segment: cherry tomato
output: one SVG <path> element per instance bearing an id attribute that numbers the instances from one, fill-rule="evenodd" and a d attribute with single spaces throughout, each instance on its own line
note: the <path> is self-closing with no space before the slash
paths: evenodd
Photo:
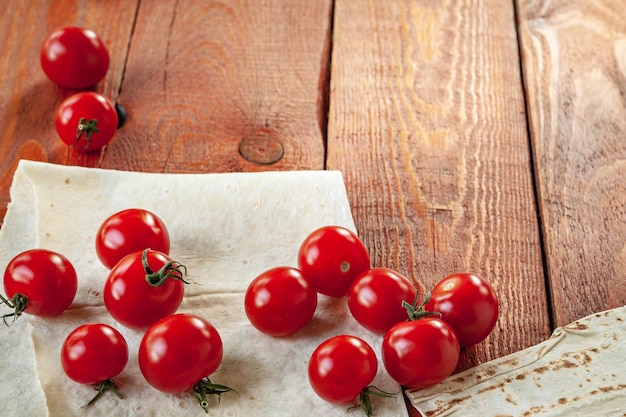
<path id="1" fill-rule="evenodd" d="M 396 323 L 407 320 L 407 311 L 402 304 L 404 300 L 409 304 L 414 300 L 416 293 L 416 288 L 408 279 L 397 272 L 387 268 L 372 268 L 359 275 L 350 287 L 348 294 L 348 306 L 354 318 L 365 328 L 374 333 L 383 334 Z"/>
<path id="2" fill-rule="evenodd" d="M 128 361 L 128 349 L 126 341 L 119 331 L 108 325 L 100 323 L 92 323 L 79 326 L 68 335 L 63 344 L 61 351 L 61 364 L 68 377 L 79 384 L 96 384 L 117 376 L 125 367 Z"/>
<path id="3" fill-rule="evenodd" d="M 77 289 L 77 274 L 72 264 L 65 256 L 49 250 L 41 249 L 31 249 L 16 255 L 8 264 L 4 273 L 4 287 L 8 300 L 1 296 L 3 302 L 15 309 L 14 313 L 4 315 L 3 319 L 12 316 L 17 317 L 23 312 L 42 317 L 49 317 L 58 316 L 70 306 L 74 299 Z"/>
<path id="4" fill-rule="evenodd" d="M 378 364 L 375 353 L 369 344 L 356 336 L 348 335 L 338 335 L 324 341 L 315 349 L 311 356 L 308 367 L 308 374 L 310 383 L 314 391 L 323 399 L 331 403 L 342 404 L 354 401 L 373 380 L 377 372 Z"/>
<path id="5" fill-rule="evenodd" d="M 346 295 L 350 286 L 355 278 L 370 267 L 370 259 L 366 248 L 356 234 L 345 228 L 338 226 L 325 226 L 314 231 L 306 237 L 299 248 L 298 259 L 299 268 L 303 274 L 313 285 L 318 293 L 334 297 L 341 297 Z"/>
<path id="6" fill-rule="evenodd" d="M 460 347 L 456 335 L 450 326 L 442 320 L 433 316 L 412 321 L 408 321 L 396 324 L 385 334 L 382 344 L 382 357 L 385 368 L 390 376 L 398 383 L 407 387 L 422 388 L 434 385 L 452 374 L 457 364 L 460 353 Z"/>
<path id="7" fill-rule="evenodd" d="M 64 27 L 48 35 L 43 44 L 40 53 L 40 63 L 45 74 L 54 82 L 63 87 L 77 90 L 95 86 L 107 73 L 110 61 L 108 50 L 99 36 L 93 30 L 75 27 Z"/>
<path id="8" fill-rule="evenodd" d="M 100 149 L 111 141 L 116 131 L 118 123 L 118 117 L 115 108 L 111 102 L 100 94 L 93 92 L 82 92 L 70 96 L 63 101 L 57 110 L 55 121 L 55 126 L 58 134 L 63 142 L 81 152 L 86 152 Z"/>
<path id="9" fill-rule="evenodd" d="M 146 328 L 159 320 L 176 312 L 182 301 L 184 290 L 184 266 L 172 260 L 169 256 L 157 251 L 147 249 L 132 253 L 121 259 L 110 271 L 105 283 L 103 296 L 105 305 L 111 316 L 121 324 L 129 328 L 140 329 Z"/>
<path id="10" fill-rule="evenodd" d="M 97 255 L 103 265 L 110 269 L 122 258 L 128 254 L 148 248 L 159 251 L 165 254 L 169 254 L 170 248 L 170 239 L 168 230 L 162 219 L 155 214 L 147 210 L 138 208 L 130 208 L 113 214 L 103 221 L 97 232 L 95 245 Z"/>
<path id="11" fill-rule="evenodd" d="M 175 314 L 161 320 L 148 329 L 140 344 L 138 355 L 140 369 L 147 382 L 159 391 L 170 393 L 176 393 L 186 391 L 206 377 L 210 376 L 220 365 L 223 355 L 223 346 L 221 338 L 217 330 L 205 319 L 199 316 L 190 314 Z"/>
<path id="12" fill-rule="evenodd" d="M 430 300 L 425 306 L 425 310 L 440 313 L 442 319 L 448 323 L 454 330 L 462 347 L 468 347 L 483 341 L 493 329 L 498 318 L 499 310 L 498 300 L 495 292 L 489 283 L 477 275 L 466 273 L 457 273 L 446 277 L 436 284 L 432 292 Z"/>
<path id="13" fill-rule="evenodd" d="M 272 336 L 286 336 L 298 330 L 310 321 L 314 314 L 317 306 L 317 292 L 303 276 L 298 269 L 290 267 L 277 267 L 266 271 L 255 278 L 250 284 L 245 295 L 244 305 L 246 314 L 252 325 L 260 331 Z"/>

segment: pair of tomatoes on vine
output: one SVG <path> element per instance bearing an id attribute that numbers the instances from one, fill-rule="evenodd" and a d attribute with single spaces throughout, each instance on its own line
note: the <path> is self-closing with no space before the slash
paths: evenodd
<path id="1" fill-rule="evenodd" d="M 81 91 L 94 87 L 107 73 L 110 61 L 108 50 L 99 36 L 92 30 L 74 27 L 64 27 L 48 35 L 44 41 L 40 53 L 41 67 L 50 80 L 62 87 L 80 92 L 70 95 L 58 107 L 55 118 L 55 127 L 62 141 L 80 152 L 99 150 L 111 141 L 125 113 L 118 114 L 119 107 L 114 106 L 107 98 L 93 91 Z"/>

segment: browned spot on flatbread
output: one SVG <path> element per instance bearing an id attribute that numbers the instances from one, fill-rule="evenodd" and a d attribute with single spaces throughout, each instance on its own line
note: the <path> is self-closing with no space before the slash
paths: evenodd
<path id="1" fill-rule="evenodd" d="M 464 397 L 455 398 L 448 401 L 437 401 L 437 408 L 431 411 L 427 411 L 424 417 L 428 417 L 441 414 L 468 400 L 472 397 L 466 396 Z"/>
<path id="2" fill-rule="evenodd" d="M 575 330 L 586 330 L 590 327 L 588 325 L 580 322 L 574 322 L 566 326 L 565 327 L 565 328 Z"/>

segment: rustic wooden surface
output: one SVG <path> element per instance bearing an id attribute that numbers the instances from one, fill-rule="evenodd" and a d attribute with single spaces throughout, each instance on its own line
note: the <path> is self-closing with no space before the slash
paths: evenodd
<path id="1" fill-rule="evenodd" d="M 614 0 L 475 1 L 337 0 L 159 1 L 5 0 L 0 11 L 0 140 L 0 220 L 5 213 L 13 171 L 19 159 L 150 172 L 215 172 L 338 168 L 343 172 L 357 227 L 369 249 L 374 265 L 394 268 L 415 280 L 424 290 L 452 271 L 473 270 L 491 281 L 499 294 L 502 314 L 494 332 L 484 343 L 463 352 L 459 370 L 527 347 L 546 339 L 554 328 L 598 311 L 626 304 L 626 28 L 626 8 Z M 55 107 L 70 93 L 50 83 L 39 67 L 39 47 L 50 30 L 69 25 L 89 27 L 103 36 L 111 55 L 111 69 L 96 89 L 126 107 L 131 118 L 104 151 L 84 156 L 69 149 L 57 138 L 53 125 Z M 270 148 L 279 142 L 284 152 L 276 163 L 266 164 Z M 241 157 L 241 140 L 253 140 L 245 150 L 256 163 Z"/>

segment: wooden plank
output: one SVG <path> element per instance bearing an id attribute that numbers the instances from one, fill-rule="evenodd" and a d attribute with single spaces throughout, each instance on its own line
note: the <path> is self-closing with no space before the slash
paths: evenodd
<path id="1" fill-rule="evenodd" d="M 374 265 L 391 267 L 429 288 L 449 273 L 466 269 L 481 274 L 493 284 L 501 300 L 501 316 L 494 332 L 484 343 L 463 352 L 460 369 L 528 347 L 545 339 L 550 333 L 538 225 L 534 199 L 513 5 L 496 0 L 477 2 L 420 2 L 360 0 L 338 0 L 335 7 L 328 145 L 328 168 L 343 170 L 358 229 L 370 249 Z"/>
<path id="2" fill-rule="evenodd" d="M 170 1 L 150 0 L 141 2 L 119 102 L 130 112 L 129 124 L 120 130 L 114 146 L 110 146 L 102 163 L 104 167 L 156 172 L 214 172 L 301 169 L 323 169 L 326 115 L 324 91 L 328 81 L 329 35 L 332 7 L 332 1 L 292 1 L 272 0 L 235 2 L 229 1 Z M 284 151 L 282 158 L 272 165 L 249 162 L 238 152 L 241 139 L 251 136 L 268 140 L 260 145 L 253 143 L 254 157 L 261 162 L 272 159 L 272 145 L 282 144 Z"/>
<path id="3" fill-rule="evenodd" d="M 39 54 L 42 43 L 49 33 L 63 26 L 79 26 L 93 29 L 102 37 L 109 50 L 111 62 L 107 76 L 95 89 L 115 101 L 120 84 L 137 2 L 122 0 L 117 1 L 95 2 L 84 0 L 60 0 L 53 2 L 38 0 L 25 1 L 19 0 L 4 0 L 0 12 L 0 37 L 2 44 L 0 51 L 0 71 L 3 75 L 3 81 L 0 85 L 0 190 L 0 219 L 3 219 L 9 199 L 8 193 L 14 170 L 19 159 L 23 158 L 61 163 L 89 164 L 88 158 L 77 158 L 58 138 L 54 125 L 55 110 L 62 100 L 73 91 L 60 88 L 47 79 L 40 66 Z M 98 161 L 98 155 L 92 155 L 91 160 Z"/>
<path id="4" fill-rule="evenodd" d="M 520 28 L 523 50 L 523 62 L 528 95 L 531 135 L 537 167 L 541 212 L 555 320 L 555 325 L 562 325 L 592 313 L 624 305 L 626 300 L 626 158 L 626 10 L 623 3 L 611 0 L 585 1 L 550 1 L 540 2 L 521 0 L 519 4 Z"/>

